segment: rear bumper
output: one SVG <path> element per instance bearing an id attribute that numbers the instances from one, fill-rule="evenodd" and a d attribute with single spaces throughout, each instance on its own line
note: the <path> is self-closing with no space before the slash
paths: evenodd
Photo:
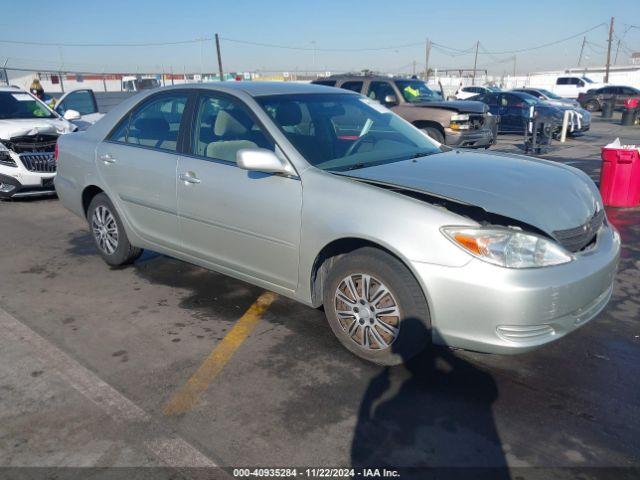
<path id="1" fill-rule="evenodd" d="M 56 194 L 53 182 L 55 174 L 43 175 L 21 175 L 20 179 L 8 175 L 0 174 L 0 199 L 19 198 L 39 196 L 48 196 Z"/>
<path id="2" fill-rule="evenodd" d="M 434 343 L 488 353 L 512 354 L 531 350 L 558 339 L 585 324 L 594 317 L 605 307 L 611 296 L 613 282 L 619 258 L 620 237 L 610 226 L 604 226 L 598 234 L 597 243 L 591 250 L 578 254 L 573 262 L 553 267 L 520 270 L 501 268 L 475 259 L 462 267 L 456 268 L 417 263 L 413 265 L 423 286 L 430 305 Z"/>

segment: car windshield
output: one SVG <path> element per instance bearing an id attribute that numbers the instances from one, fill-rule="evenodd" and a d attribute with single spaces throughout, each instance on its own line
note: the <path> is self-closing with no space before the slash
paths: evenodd
<path id="1" fill-rule="evenodd" d="M 581 77 L 581 79 L 587 83 L 595 83 L 592 80 L 587 77 L 583 77 L 585 76 Z"/>
<path id="2" fill-rule="evenodd" d="M 441 99 L 439 95 L 428 87 L 425 82 L 417 80 L 399 80 L 395 81 L 396 85 L 401 92 L 405 101 L 412 103 L 428 101 L 437 101 Z"/>
<path id="3" fill-rule="evenodd" d="M 438 153 L 447 148 L 438 146 L 434 141 L 386 108 L 374 101 L 360 95 L 344 94 L 298 94 L 257 97 L 257 101 L 287 138 L 309 163 L 321 169 L 331 171 L 342 171 L 351 170 Z"/>
<path id="4" fill-rule="evenodd" d="M 547 97 L 556 100 L 563 100 L 563 98 L 552 92 L 545 89 L 538 89 L 539 93 L 540 92 Z"/>
<path id="5" fill-rule="evenodd" d="M 14 92 L 0 92 L 0 119 L 22 119 L 45 118 L 55 118 L 55 116 L 47 107 L 37 100 L 30 94 L 17 90 Z"/>
<path id="6" fill-rule="evenodd" d="M 498 93 L 496 92 L 501 92 L 502 90 L 501 88 L 493 86 L 489 86 L 485 87 L 491 92 Z"/>

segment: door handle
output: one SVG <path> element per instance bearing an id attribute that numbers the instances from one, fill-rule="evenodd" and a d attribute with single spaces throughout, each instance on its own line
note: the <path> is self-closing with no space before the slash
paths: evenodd
<path id="1" fill-rule="evenodd" d="M 188 172 L 183 174 L 179 174 L 178 178 L 186 183 L 194 184 L 198 184 L 202 181 L 196 177 L 192 172 Z"/>
<path id="2" fill-rule="evenodd" d="M 104 154 L 101 154 L 99 158 L 105 163 L 115 163 L 116 161 L 115 157 L 108 153 Z"/>

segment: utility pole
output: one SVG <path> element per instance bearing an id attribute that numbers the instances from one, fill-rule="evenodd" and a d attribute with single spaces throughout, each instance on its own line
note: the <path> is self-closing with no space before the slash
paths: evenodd
<path id="1" fill-rule="evenodd" d="M 611 56 L 611 51 L 612 41 L 614 26 L 614 17 L 611 17 L 608 41 L 607 57 L 605 74 L 604 79 L 604 83 L 608 83 L 609 79 L 610 64 Z"/>
<path id="2" fill-rule="evenodd" d="M 583 41 L 581 47 L 578 62 L 578 67 L 580 67 L 583 56 L 584 49 L 586 42 L 586 37 L 587 36 L 583 37 Z"/>
<path id="3" fill-rule="evenodd" d="M 475 85 L 476 69 L 477 65 L 477 61 L 479 45 L 479 39 L 476 44 L 476 49 L 475 54 L 473 71 L 472 78 L 472 85 Z"/>
<path id="4" fill-rule="evenodd" d="M 218 32 L 215 35 L 215 40 L 217 53 L 217 57 L 218 65 L 219 69 L 220 81 L 224 81 L 223 69 L 222 65 L 221 54 Z"/>
<path id="5" fill-rule="evenodd" d="M 513 72 L 514 80 L 515 82 L 516 70 L 516 62 L 517 58 L 516 55 L 514 55 L 513 60 Z"/>
<path id="6" fill-rule="evenodd" d="M 429 58 L 431 46 L 431 42 L 428 38 L 426 42 L 425 59 L 425 68 L 424 77 L 425 83 L 428 79 L 429 65 Z"/>
<path id="7" fill-rule="evenodd" d="M 412 75 L 415 76 L 416 72 L 416 63 L 415 59 L 412 63 Z"/>

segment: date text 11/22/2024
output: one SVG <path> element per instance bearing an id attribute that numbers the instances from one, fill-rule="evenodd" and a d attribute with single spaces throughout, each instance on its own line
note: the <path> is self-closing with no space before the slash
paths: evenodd
<path id="1" fill-rule="evenodd" d="M 235 478 L 293 478 L 299 477 L 314 478 L 399 478 L 401 474 L 396 470 L 381 468 L 364 468 L 360 469 L 346 468 L 308 468 L 304 469 L 290 468 L 237 468 L 232 470 Z"/>

